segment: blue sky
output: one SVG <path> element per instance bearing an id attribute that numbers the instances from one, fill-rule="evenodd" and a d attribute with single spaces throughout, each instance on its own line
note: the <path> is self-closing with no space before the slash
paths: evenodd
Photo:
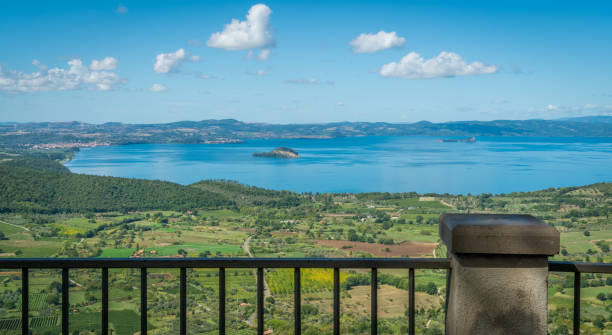
<path id="1" fill-rule="evenodd" d="M 312 1 L 297 3 L 290 1 L 247 2 L 243 1 L 2 1 L 0 7 L 0 121 L 65 121 L 146 123 L 229 118 L 255 122 L 294 123 L 346 121 L 385 121 L 394 122 L 552 118 L 612 114 L 612 2 L 514 1 L 506 3 L 494 1 Z"/>

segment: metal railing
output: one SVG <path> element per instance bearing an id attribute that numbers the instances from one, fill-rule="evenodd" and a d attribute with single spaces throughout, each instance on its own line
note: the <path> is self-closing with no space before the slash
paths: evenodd
<path id="1" fill-rule="evenodd" d="M 581 273 L 601 273 L 612 274 L 612 263 L 588 263 L 576 262 L 554 261 L 549 261 L 549 271 L 554 272 L 569 272 L 574 274 L 573 320 L 573 334 L 580 334 L 580 317 L 581 311 L 580 300 L 581 278 Z"/>
<path id="2" fill-rule="evenodd" d="M 61 326 L 62 334 L 69 334 L 69 269 L 98 268 L 102 270 L 102 305 L 101 320 L 102 334 L 108 334 L 108 268 L 139 268 L 141 272 L 140 298 L 141 334 L 145 335 L 147 331 L 147 268 L 180 268 L 179 316 L 180 334 L 187 334 L 186 285 L 188 268 L 219 268 L 219 334 L 225 334 L 226 292 L 225 268 L 248 268 L 257 269 L 257 333 L 262 335 L 264 331 L 264 268 L 294 268 L 294 334 L 301 335 L 301 283 L 300 268 L 333 268 L 333 334 L 340 334 L 340 269 L 371 269 L 371 334 L 377 334 L 377 270 L 385 268 L 409 269 L 409 333 L 414 335 L 415 296 L 414 269 L 448 269 L 450 265 L 449 259 L 427 258 L 323 258 L 312 259 L 306 258 L 185 258 L 180 259 L 156 258 L 88 259 L 67 258 L 45 259 L 0 259 L 0 268 L 11 269 L 18 268 L 22 269 L 22 316 L 21 325 L 23 335 L 28 334 L 29 329 L 28 274 L 29 269 L 62 269 Z"/>
<path id="3" fill-rule="evenodd" d="M 108 309 L 108 270 L 112 268 L 140 268 L 141 335 L 147 334 L 147 268 L 180 268 L 179 318 L 180 334 L 187 334 L 187 268 L 219 268 L 219 334 L 225 334 L 226 312 L 226 287 L 225 268 L 249 268 L 257 270 L 256 310 L 257 314 L 257 334 L 264 334 L 264 268 L 294 268 L 294 334 L 301 335 L 301 283 L 300 268 L 326 268 L 333 269 L 333 334 L 340 334 L 340 269 L 370 269 L 371 273 L 371 320 L 371 334 L 377 335 L 377 310 L 378 306 L 377 291 L 378 269 L 409 269 L 408 309 L 409 321 L 408 330 L 411 335 L 415 333 L 415 269 L 450 269 L 450 260 L 443 258 L 264 258 L 185 258 L 179 259 L 157 258 L 128 258 L 114 259 L 74 258 L 37 259 L 25 258 L 0 259 L 0 269 L 21 269 L 22 273 L 22 313 L 21 324 L 22 334 L 29 334 L 29 269 L 62 269 L 61 326 L 62 334 L 69 334 L 69 269 L 101 269 L 102 306 L 101 317 L 102 335 L 109 334 Z M 574 316 L 573 324 L 574 334 L 579 334 L 580 326 L 580 299 L 581 273 L 601 273 L 612 274 L 612 264 L 550 261 L 549 270 L 553 272 L 567 272 L 574 273 Z"/>

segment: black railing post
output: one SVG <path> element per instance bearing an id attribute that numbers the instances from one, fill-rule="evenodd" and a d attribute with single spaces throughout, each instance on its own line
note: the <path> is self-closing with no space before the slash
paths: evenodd
<path id="1" fill-rule="evenodd" d="M 580 301 L 581 281 L 581 272 L 574 272 L 574 297 L 573 330 L 573 334 L 580 334 L 580 317 L 581 313 L 580 309 L 581 307 Z"/>
<path id="2" fill-rule="evenodd" d="M 186 320 L 187 316 L 186 307 L 186 268 L 182 267 L 184 268 L 180 268 L 180 335 L 186 335 Z"/>
<path id="3" fill-rule="evenodd" d="M 62 316 L 61 327 L 63 335 L 69 335 L 69 272 L 68 268 L 63 268 L 62 271 Z"/>
<path id="4" fill-rule="evenodd" d="M 219 326 L 218 324 L 219 330 L 219 335 L 225 335 L 225 315 L 226 309 L 225 305 L 226 295 L 225 268 L 219 268 Z"/>
<path id="5" fill-rule="evenodd" d="M 333 331 L 334 335 L 340 335 L 340 287 L 339 272 L 339 268 L 335 267 L 334 269 L 333 280 Z"/>
<path id="6" fill-rule="evenodd" d="M 294 335 L 301 335 L 301 279 L 300 268 L 294 268 Z"/>
<path id="7" fill-rule="evenodd" d="M 264 287 L 263 280 L 264 282 L 263 268 L 259 267 L 257 270 L 257 331 L 258 335 L 263 335 L 264 331 Z"/>
<path id="8" fill-rule="evenodd" d="M 102 335 L 106 335 L 109 333 L 108 324 L 109 324 L 108 319 L 108 268 L 104 267 L 106 268 L 102 268 L 102 322 L 101 326 L 102 330 Z"/>
<path id="9" fill-rule="evenodd" d="M 140 335 L 147 335 L 147 268 L 143 267 L 141 270 L 141 288 L 140 286 L 141 294 L 141 322 L 141 330 Z"/>
<path id="10" fill-rule="evenodd" d="M 378 308 L 377 299 L 377 269 L 372 267 L 371 272 L 371 335 L 377 335 L 377 312 Z"/>
<path id="11" fill-rule="evenodd" d="M 22 289 L 21 293 L 22 297 L 22 319 L 21 321 L 22 335 L 29 335 L 29 277 L 28 268 L 22 268 Z"/>
<path id="12" fill-rule="evenodd" d="M 414 268 L 410 268 L 409 271 L 409 335 L 415 335 L 415 277 Z M 448 286 L 447 289 L 448 291 Z"/>

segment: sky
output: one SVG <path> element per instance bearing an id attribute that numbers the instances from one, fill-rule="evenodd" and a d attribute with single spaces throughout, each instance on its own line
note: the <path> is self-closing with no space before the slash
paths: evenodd
<path id="1" fill-rule="evenodd" d="M 612 115 L 612 1 L 302 1 L 94 1 L 19 1 L 0 1 L 0 122 L 82 121 L 89 122 L 163 123 L 176 121 L 232 118 L 249 122 L 286 123 L 314 123 L 344 121 L 395 122 L 519 119 L 549 119 L 595 115 Z"/>

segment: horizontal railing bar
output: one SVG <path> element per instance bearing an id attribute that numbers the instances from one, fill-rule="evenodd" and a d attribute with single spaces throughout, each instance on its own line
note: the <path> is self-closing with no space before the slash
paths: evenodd
<path id="1" fill-rule="evenodd" d="M 12 258 L 8 259 L 0 259 L 0 268 L 28 268 L 32 269 L 61 268 L 181 268 L 295 268 L 403 268 L 428 269 L 447 269 L 451 266 L 449 260 L 445 258 L 177 258 L 56 258 Z"/>
<path id="2" fill-rule="evenodd" d="M 612 263 L 587 263 L 579 262 L 557 261 L 549 261 L 549 271 L 556 272 L 570 272 L 593 273 L 608 273 L 612 274 Z"/>
<path id="3" fill-rule="evenodd" d="M 43 269 L 52 268 L 181 268 L 295 268 L 402 268 L 427 269 L 450 269 L 450 261 L 445 258 L 178 258 L 46 258 L 0 258 L 0 268 L 10 269 L 15 268 Z M 549 270 L 553 272 L 612 273 L 612 263 L 592 263 L 557 261 L 549 261 Z"/>

